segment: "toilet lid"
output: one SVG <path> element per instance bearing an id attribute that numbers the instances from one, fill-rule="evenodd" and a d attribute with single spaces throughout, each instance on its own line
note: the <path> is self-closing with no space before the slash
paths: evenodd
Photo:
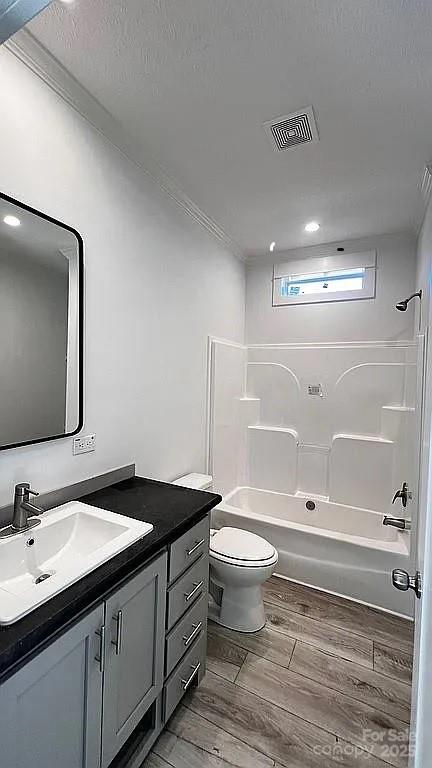
<path id="1" fill-rule="evenodd" d="M 274 557 L 276 550 L 271 544 L 261 537 L 250 532 L 235 528 L 228 527 L 224 527 L 210 537 L 210 551 L 218 555 L 235 560 L 241 560 L 247 562 L 251 562 L 266 561 Z"/>

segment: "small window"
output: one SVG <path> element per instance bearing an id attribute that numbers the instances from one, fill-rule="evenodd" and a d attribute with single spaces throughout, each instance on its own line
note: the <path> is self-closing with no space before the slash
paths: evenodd
<path id="1" fill-rule="evenodd" d="M 342 268 L 342 261 L 352 261 L 352 254 L 347 257 L 328 257 L 324 259 L 311 259 L 311 266 L 315 266 L 319 262 L 325 262 L 325 266 L 340 266 L 340 269 L 325 269 L 316 271 L 297 273 L 299 262 L 294 262 L 276 267 L 273 283 L 273 305 L 280 305 L 327 302 L 332 301 L 343 301 L 368 298 L 373 298 L 375 294 L 375 279 L 376 267 L 368 264 L 369 258 L 362 266 L 351 266 L 347 268 Z M 305 266 L 305 261 L 300 265 Z M 286 272 L 282 276 L 280 272 Z M 290 266 L 295 268 L 290 270 Z"/>

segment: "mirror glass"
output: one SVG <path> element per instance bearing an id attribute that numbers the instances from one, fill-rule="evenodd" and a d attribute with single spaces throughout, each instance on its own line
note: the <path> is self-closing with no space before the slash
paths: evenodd
<path id="1" fill-rule="evenodd" d="M 74 434 L 82 427 L 82 316 L 83 252 L 82 239 L 75 230 L 35 210 L 4 195 L 0 195 L 0 449 L 8 448 Z"/>

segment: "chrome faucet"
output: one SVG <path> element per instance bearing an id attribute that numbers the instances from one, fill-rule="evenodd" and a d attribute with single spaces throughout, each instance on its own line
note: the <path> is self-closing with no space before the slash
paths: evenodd
<path id="1" fill-rule="evenodd" d="M 40 519 L 33 519 L 34 516 L 38 516 L 44 513 L 44 509 L 30 502 L 29 499 L 30 495 L 39 496 L 38 492 L 32 490 L 29 483 L 20 483 L 15 486 L 14 497 L 14 508 L 12 524 L 0 530 L 0 538 L 12 536 L 31 529 L 40 524 Z"/>
<path id="2" fill-rule="evenodd" d="M 39 524 L 40 520 L 29 521 L 29 517 L 43 514 L 44 510 L 28 501 L 30 494 L 38 497 L 39 493 L 31 489 L 29 483 L 20 483 L 15 486 L 14 499 L 14 514 L 12 523 L 12 527 L 18 531 L 26 530 Z"/>

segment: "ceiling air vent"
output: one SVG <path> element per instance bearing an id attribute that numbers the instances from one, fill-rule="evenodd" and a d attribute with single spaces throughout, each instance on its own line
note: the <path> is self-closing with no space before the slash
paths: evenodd
<path id="1" fill-rule="evenodd" d="M 267 134 L 275 151 L 282 151 L 299 145 L 318 141 L 318 134 L 312 107 L 307 107 L 289 115 L 280 117 L 271 121 L 264 123 L 263 127 Z"/>

